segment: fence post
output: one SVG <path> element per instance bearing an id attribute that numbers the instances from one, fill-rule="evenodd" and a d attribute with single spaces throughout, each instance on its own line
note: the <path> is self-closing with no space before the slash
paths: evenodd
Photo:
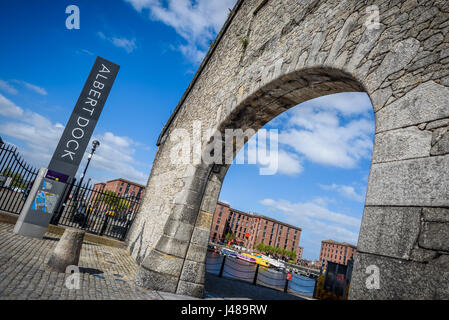
<path id="1" fill-rule="evenodd" d="M 56 225 L 58 225 L 61 217 L 65 208 L 67 202 L 72 191 L 76 178 L 73 178 L 69 185 L 68 183 L 65 190 L 61 196 L 61 198 L 58 204 L 57 209 L 55 212 L 54 216 L 52 217 L 51 224 Z"/>
<path id="2" fill-rule="evenodd" d="M 110 215 L 106 214 L 106 217 L 101 230 L 100 232 L 100 236 L 104 236 L 103 235 L 106 230 L 109 218 L 109 216 Z"/>
<path id="3" fill-rule="evenodd" d="M 257 264 L 255 272 L 255 275 L 253 281 L 253 285 L 256 285 L 257 284 L 257 280 L 259 268 L 259 266 L 261 265 Z"/>
<path id="4" fill-rule="evenodd" d="M 226 259 L 226 257 L 228 256 L 224 255 L 222 263 L 219 274 L 219 277 L 222 277 L 223 273 L 223 271 Z"/>
<path id="5" fill-rule="evenodd" d="M 288 291 L 289 280 L 291 279 L 291 274 L 289 273 L 287 273 L 286 278 L 286 280 L 284 288 L 284 293 L 287 293 Z"/>

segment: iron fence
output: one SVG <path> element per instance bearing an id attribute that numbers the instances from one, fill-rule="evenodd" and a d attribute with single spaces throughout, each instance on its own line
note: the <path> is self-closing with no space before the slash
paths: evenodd
<path id="1" fill-rule="evenodd" d="M 222 277 L 238 280 L 251 283 L 255 285 L 266 287 L 285 292 L 286 293 L 300 294 L 308 296 L 313 296 L 316 280 L 292 273 L 290 278 L 287 277 L 287 273 L 283 271 L 278 271 L 248 262 L 224 255 L 218 255 L 208 250 L 206 260 L 206 272 Z"/>
<path id="2" fill-rule="evenodd" d="M 16 214 L 20 214 L 31 187 L 38 173 L 38 169 L 26 163 L 17 150 L 17 147 L 6 144 L 1 144 L 0 149 L 0 210 Z"/>
<path id="3" fill-rule="evenodd" d="M 51 220 L 52 224 L 84 229 L 90 233 L 114 238 L 123 241 L 138 211 L 141 200 L 140 196 L 120 195 L 104 189 L 104 185 L 90 186 L 89 182 L 77 185 L 74 178 L 72 184 L 68 184 L 65 194 L 65 199 L 62 199 Z M 0 147 L 0 210 L 19 215 L 39 170 L 27 164 L 19 154 L 16 147 L 3 143 Z"/>

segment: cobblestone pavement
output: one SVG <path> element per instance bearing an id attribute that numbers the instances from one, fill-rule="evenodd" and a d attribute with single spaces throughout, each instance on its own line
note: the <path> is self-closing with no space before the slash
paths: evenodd
<path id="1" fill-rule="evenodd" d="M 87 242 L 83 244 L 79 265 L 80 269 L 80 289 L 68 289 L 65 284 L 68 275 L 50 271 L 46 267 L 46 263 L 57 243 L 59 236 L 47 232 L 43 240 L 33 239 L 17 235 L 12 232 L 13 225 L 0 223 L 0 300 L 10 299 L 69 300 L 109 300 L 113 299 L 142 300 L 193 299 L 189 297 L 147 290 L 134 285 L 133 278 L 138 266 L 125 250 Z"/>

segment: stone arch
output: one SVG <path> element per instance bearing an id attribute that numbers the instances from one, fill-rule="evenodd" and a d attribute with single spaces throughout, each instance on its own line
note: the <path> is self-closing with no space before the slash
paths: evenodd
<path id="1" fill-rule="evenodd" d="M 194 140 L 199 129 L 204 132 L 221 132 L 227 128 L 259 128 L 280 113 L 301 102 L 321 95 L 345 91 L 366 91 L 370 97 L 374 108 L 376 125 L 374 150 L 350 296 L 354 298 L 448 298 L 448 278 L 441 270 L 449 264 L 447 240 L 449 215 L 449 181 L 446 170 L 449 160 L 449 87 L 448 73 L 449 57 L 449 4 L 444 1 L 430 1 L 424 5 L 413 1 L 328 1 L 310 0 L 300 4 L 295 0 L 271 1 L 239 0 L 160 136 L 158 149 L 141 209 L 128 237 L 128 248 L 140 264 L 135 283 L 148 288 L 197 296 L 202 296 L 204 279 L 204 263 L 211 220 L 227 166 L 207 165 L 191 157 L 193 163 L 173 164 L 170 160 L 170 153 L 176 143 L 177 129 L 186 129 Z M 366 268 L 371 265 L 379 266 L 381 289 L 371 290 L 366 284 Z M 373 27 L 366 23 L 373 4 L 379 9 L 379 24 Z M 211 136 L 207 135 L 197 151 L 197 155 Z M 241 46 L 242 35 L 250 39 L 246 46 Z M 401 281 L 410 278 L 417 281 Z"/>

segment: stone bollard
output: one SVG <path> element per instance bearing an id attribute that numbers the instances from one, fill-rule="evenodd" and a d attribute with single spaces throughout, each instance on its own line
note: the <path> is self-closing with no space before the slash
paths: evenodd
<path id="1" fill-rule="evenodd" d="M 66 268 L 70 265 L 78 265 L 81 250 L 85 233 L 85 231 L 77 229 L 70 228 L 66 228 L 63 234 L 50 258 L 47 264 L 52 270 L 62 273 L 66 273 Z"/>

